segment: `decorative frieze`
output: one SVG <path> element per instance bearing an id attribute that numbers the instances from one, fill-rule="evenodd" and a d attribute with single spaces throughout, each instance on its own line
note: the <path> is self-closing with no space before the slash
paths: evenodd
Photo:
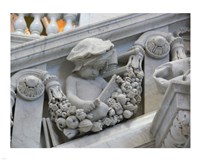
<path id="1" fill-rule="evenodd" d="M 16 71 L 37 65 L 66 56 L 66 53 L 69 53 L 72 48 L 80 41 L 86 38 L 91 37 L 99 37 L 103 39 L 109 39 L 113 42 L 124 38 L 143 33 L 147 31 L 169 25 L 189 18 L 188 14 L 129 14 L 118 18 L 106 21 L 96 24 L 92 25 L 88 28 L 87 26 L 78 28 L 72 32 L 64 32 L 56 36 L 43 38 L 37 41 L 31 42 L 26 45 L 20 45 L 12 48 L 11 51 L 12 56 L 11 59 L 11 72 L 16 72 Z M 148 24 L 154 24 L 152 25 Z"/>

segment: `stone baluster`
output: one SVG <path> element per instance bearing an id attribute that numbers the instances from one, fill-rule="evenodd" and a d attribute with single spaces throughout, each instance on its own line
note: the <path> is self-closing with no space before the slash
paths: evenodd
<path id="1" fill-rule="evenodd" d="M 55 34 L 59 32 L 59 29 L 56 21 L 60 18 L 60 14 L 54 13 L 50 13 L 52 14 L 48 14 L 48 18 L 50 19 L 50 23 L 47 27 L 46 33 L 48 34 L 46 35 L 51 35 Z"/>
<path id="2" fill-rule="evenodd" d="M 30 27 L 31 35 L 34 36 L 40 36 L 41 33 L 43 29 L 43 27 L 40 19 L 45 15 L 40 13 L 39 13 L 35 13 L 30 16 L 34 17 L 34 21 L 31 23 Z"/>
<path id="3" fill-rule="evenodd" d="M 74 22 L 77 16 L 77 14 L 64 14 L 63 17 L 64 21 L 65 19 L 66 25 L 63 30 L 64 32 L 67 31 L 68 31 L 74 28 L 73 24 L 73 20 Z"/>
<path id="4" fill-rule="evenodd" d="M 27 26 L 26 22 L 24 18 L 25 14 L 23 13 L 19 13 L 18 16 L 17 20 L 14 22 L 14 27 L 16 35 L 17 34 L 24 35 L 25 30 Z"/>

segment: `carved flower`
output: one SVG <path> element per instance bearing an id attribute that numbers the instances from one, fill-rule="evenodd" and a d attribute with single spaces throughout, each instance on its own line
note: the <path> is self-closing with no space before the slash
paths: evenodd
<path id="1" fill-rule="evenodd" d="M 76 112 L 76 116 L 80 121 L 84 119 L 85 119 L 86 115 L 86 114 L 83 109 L 77 109 Z"/>
<path id="2" fill-rule="evenodd" d="M 130 77 L 124 77 L 124 80 L 127 82 L 131 83 L 132 81 Z"/>
<path id="3" fill-rule="evenodd" d="M 28 76 L 23 77 L 20 79 L 18 84 L 17 85 L 17 91 L 21 97 L 27 100 L 34 100 L 40 97 L 44 92 L 45 87 L 44 86 L 43 82 L 37 77 L 32 75 L 28 75 Z"/>
<path id="4" fill-rule="evenodd" d="M 63 118 L 66 118 L 67 117 L 67 113 L 66 112 L 62 112 L 62 114 L 61 114 Z"/>
<path id="5" fill-rule="evenodd" d="M 120 103 L 115 103 L 113 106 L 113 107 L 116 112 L 116 114 L 120 115 L 121 114 L 123 113 L 123 109 Z"/>
<path id="6" fill-rule="evenodd" d="M 69 109 L 70 114 L 72 115 L 76 113 L 76 106 L 70 106 Z"/>
<path id="7" fill-rule="evenodd" d="M 94 122 L 93 125 L 92 129 L 90 130 L 93 132 L 98 132 L 102 130 L 102 123 L 98 122 Z"/>
<path id="8" fill-rule="evenodd" d="M 122 105 L 124 105 L 125 104 L 127 100 L 126 99 L 126 95 L 124 94 L 119 94 L 117 97 L 117 101 Z"/>
<path id="9" fill-rule="evenodd" d="M 168 54 L 170 50 L 170 45 L 168 41 L 162 36 L 156 36 L 158 35 L 150 37 L 146 42 L 145 47 L 145 48 L 147 52 L 151 57 L 158 58 L 163 58 L 168 55 Z"/>
<path id="10" fill-rule="evenodd" d="M 116 83 L 123 83 L 124 81 L 119 75 L 115 77 L 117 78 L 115 79 Z"/>
<path id="11" fill-rule="evenodd" d="M 80 132 L 85 132 L 83 133 L 89 132 L 92 128 L 93 124 L 92 123 L 89 119 L 84 119 L 84 120 L 80 122 L 79 127 Z"/>
<path id="12" fill-rule="evenodd" d="M 56 115 L 61 116 L 62 114 L 62 110 L 58 109 L 56 112 Z"/>
<path id="13" fill-rule="evenodd" d="M 111 124 L 109 125 L 113 126 L 114 125 L 118 122 L 118 118 L 115 114 L 115 116 L 109 118 L 111 119 Z"/>
<path id="14" fill-rule="evenodd" d="M 110 125 L 112 121 L 110 118 L 106 117 L 103 121 L 103 125 L 110 126 Z"/>
<path id="15" fill-rule="evenodd" d="M 128 110 L 124 110 L 123 114 L 124 118 L 129 119 L 133 114 L 134 113 Z"/>
<path id="16" fill-rule="evenodd" d="M 54 111 L 58 110 L 58 106 L 55 104 L 50 103 L 49 106 L 49 108 L 53 110 Z"/>
<path id="17" fill-rule="evenodd" d="M 107 101 L 108 106 L 111 106 L 116 103 L 115 99 L 111 98 L 110 97 Z"/>
<path id="18" fill-rule="evenodd" d="M 110 117 L 115 115 L 115 111 L 112 107 L 111 109 L 110 107 L 109 114 Z"/>

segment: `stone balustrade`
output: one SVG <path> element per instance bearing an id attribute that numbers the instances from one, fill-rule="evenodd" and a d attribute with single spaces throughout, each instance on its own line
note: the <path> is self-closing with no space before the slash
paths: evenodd
<path id="1" fill-rule="evenodd" d="M 17 16 L 18 14 L 17 18 L 14 23 L 14 33 L 16 33 L 18 35 L 27 35 L 38 37 L 38 36 L 47 35 L 47 36 L 56 34 L 60 32 L 65 32 L 73 29 L 77 27 L 78 25 L 79 14 L 75 13 L 68 13 L 64 14 L 54 13 L 47 13 L 49 14 L 43 13 L 35 13 L 31 14 L 25 13 L 18 13 Z M 65 24 L 64 28 L 59 28 L 58 23 L 59 19 L 63 21 L 62 25 Z M 33 20 L 30 25 L 29 23 L 30 23 L 25 17 L 29 18 L 33 17 Z M 27 33 L 28 30 L 28 34 Z"/>

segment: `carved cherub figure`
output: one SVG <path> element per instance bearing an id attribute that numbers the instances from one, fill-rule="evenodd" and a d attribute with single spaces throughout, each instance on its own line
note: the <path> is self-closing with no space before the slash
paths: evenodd
<path id="1" fill-rule="evenodd" d="M 103 118 L 107 115 L 109 108 L 105 103 L 95 101 L 107 84 L 107 82 L 102 78 L 100 74 L 102 70 L 110 66 L 116 65 L 117 63 L 116 54 L 114 57 L 115 51 L 112 49 L 114 45 L 109 41 L 104 41 L 100 39 L 94 38 L 87 38 L 75 46 L 70 53 L 67 58 L 70 61 L 74 62 L 75 68 L 70 76 L 67 77 L 66 82 L 66 93 L 69 101 L 79 109 L 83 109 L 85 113 L 89 113 L 93 114 L 92 122 Z"/>

